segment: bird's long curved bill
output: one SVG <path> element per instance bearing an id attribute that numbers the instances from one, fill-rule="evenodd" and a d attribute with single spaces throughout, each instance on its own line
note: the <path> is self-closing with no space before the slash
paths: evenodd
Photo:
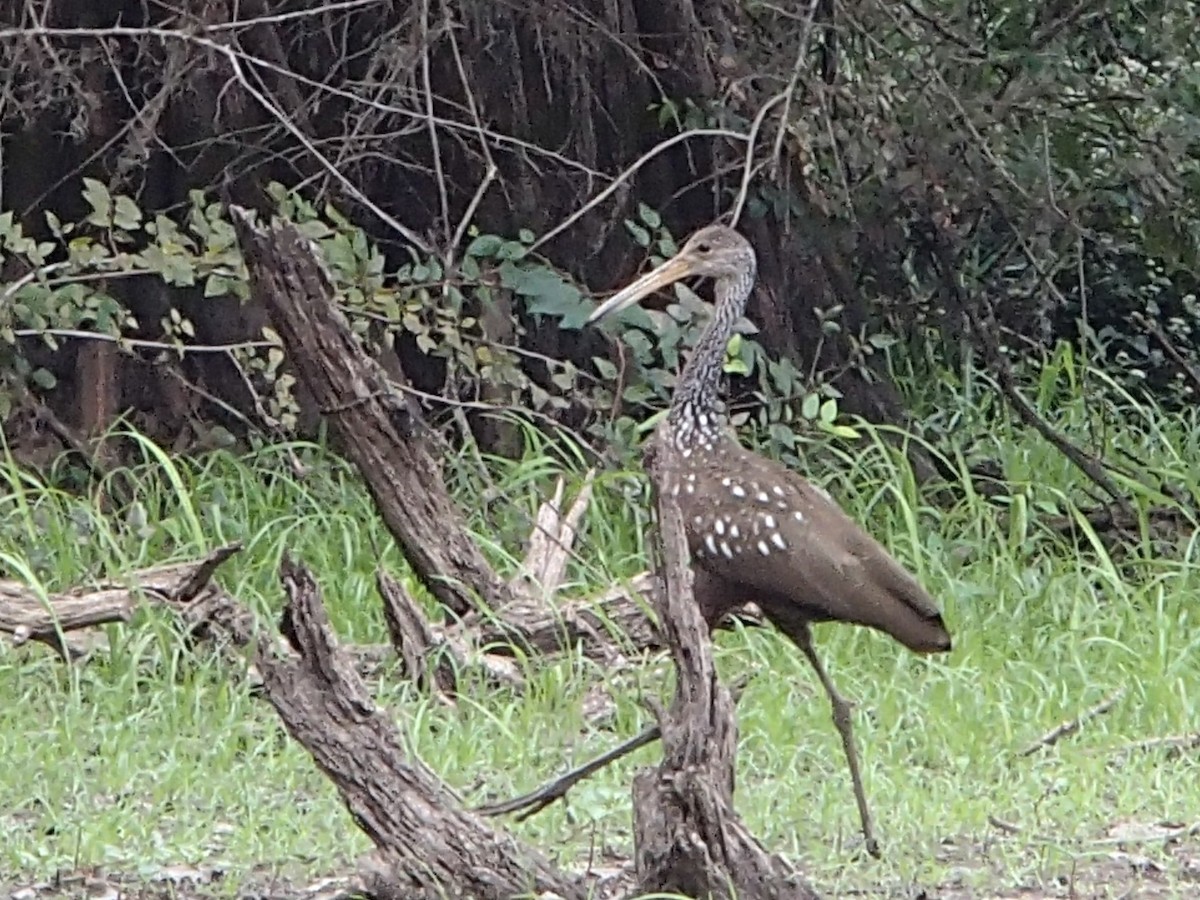
<path id="1" fill-rule="evenodd" d="M 592 312 L 587 321 L 591 323 L 627 307 L 641 300 L 660 288 L 667 286 L 693 273 L 692 263 L 687 257 L 677 255 L 610 297 Z"/>

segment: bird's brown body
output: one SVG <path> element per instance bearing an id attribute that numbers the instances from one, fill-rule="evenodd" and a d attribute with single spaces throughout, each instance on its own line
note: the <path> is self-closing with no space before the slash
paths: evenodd
<path id="1" fill-rule="evenodd" d="M 684 517 L 694 567 L 705 574 L 695 592 L 708 620 L 715 623 L 734 607 L 753 600 L 784 633 L 791 633 L 779 620 L 816 622 L 839 621 L 871 627 L 887 633 L 915 652 L 948 651 L 951 641 L 936 604 L 914 578 L 824 492 L 781 464 L 744 449 L 732 434 L 723 430 L 710 442 L 695 446 L 687 458 L 677 452 L 668 457 L 671 466 L 678 465 L 678 501 Z"/>
<path id="2" fill-rule="evenodd" d="M 735 231 L 721 225 L 696 231 L 676 256 L 609 299 L 592 314 L 591 321 L 624 307 L 689 274 L 716 278 L 716 306 L 712 321 L 697 344 L 678 383 L 667 418 L 656 434 L 664 477 L 683 514 L 693 564 L 695 597 L 711 625 L 735 608 L 752 602 L 806 654 L 829 696 L 850 769 L 868 850 L 878 855 L 853 741 L 848 704 L 839 694 L 814 652 L 809 625 L 814 622 L 839 621 L 867 626 L 889 634 L 914 652 L 927 653 L 951 650 L 951 638 L 935 601 L 884 547 L 842 511 L 829 495 L 780 463 L 744 449 L 728 425 L 718 392 L 725 349 L 754 284 L 756 261 L 752 246 Z"/>

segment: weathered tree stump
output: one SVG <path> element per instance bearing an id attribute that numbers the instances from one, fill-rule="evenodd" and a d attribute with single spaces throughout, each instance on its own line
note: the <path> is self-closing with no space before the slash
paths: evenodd
<path id="1" fill-rule="evenodd" d="M 330 628 L 317 583 L 303 567 L 284 562 L 281 577 L 289 599 L 283 614 L 281 630 L 296 656 L 281 654 L 270 637 L 260 636 L 256 657 L 266 698 L 274 706 L 291 736 L 307 749 L 321 770 L 334 782 L 355 821 L 374 842 L 376 850 L 363 866 L 364 888 L 375 898 L 437 898 L 459 896 L 488 900 L 533 895 L 581 900 L 588 894 L 584 882 L 559 870 L 542 853 L 489 826 L 482 818 L 464 809 L 449 788 L 419 760 L 407 758 L 399 731 L 374 704 L 350 659 L 339 647 Z"/>
<path id="2" fill-rule="evenodd" d="M 681 892 L 691 897 L 748 900 L 815 900 L 817 894 L 781 858 L 769 854 L 740 821 L 733 807 L 734 773 L 737 734 L 733 698 L 717 677 L 708 626 L 693 598 L 693 578 L 683 519 L 663 471 L 657 466 L 656 437 L 647 444 L 646 463 L 654 488 L 659 524 L 662 574 L 667 588 L 660 595 L 659 618 L 677 673 L 676 694 L 668 710 L 658 710 L 664 753 L 663 762 L 655 769 L 638 773 L 633 786 L 636 872 L 640 890 Z"/>

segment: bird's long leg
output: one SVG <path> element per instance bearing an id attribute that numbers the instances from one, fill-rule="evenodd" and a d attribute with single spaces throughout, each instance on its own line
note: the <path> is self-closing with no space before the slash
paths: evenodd
<path id="1" fill-rule="evenodd" d="M 806 624 L 789 629 L 790 635 L 804 653 L 820 680 L 831 702 L 834 723 L 839 732 L 850 771 L 867 851 L 876 859 L 882 856 L 874 833 L 872 819 L 862 782 L 858 757 L 853 736 L 850 703 L 839 693 L 816 654 L 812 641 L 811 628 Z"/>

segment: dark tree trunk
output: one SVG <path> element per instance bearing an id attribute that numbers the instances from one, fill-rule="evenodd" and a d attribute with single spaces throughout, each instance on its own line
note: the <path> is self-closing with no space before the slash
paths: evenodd
<path id="1" fill-rule="evenodd" d="M 49 38 L 5 44 L 22 104 L 0 108 L 4 128 L 3 198 L 33 234 L 44 233 L 44 209 L 77 219 L 80 171 L 133 195 L 148 213 L 178 208 L 190 189 L 221 190 L 233 201 L 260 207 L 267 181 L 306 182 L 308 195 L 331 200 L 383 242 L 397 264 L 407 258 L 393 231 L 344 187 L 346 179 L 381 209 L 446 251 L 445 237 L 457 228 L 492 162 L 499 176 L 481 196 L 472 220 L 491 233 L 540 232 L 559 223 L 676 127 L 661 124 L 654 104 L 725 104 L 721 117 L 751 117 L 767 95 L 753 78 L 762 50 L 746 12 L 725 0 L 592 0 L 571 6 L 534 2 L 526 7 L 467 0 L 431 6 L 427 23 L 418 4 L 338 10 L 311 4 L 312 15 L 211 32 L 213 39 L 244 52 L 240 76 L 275 103 L 269 110 L 240 81 L 224 55 L 200 44 L 157 37 Z M 745 145 L 708 138 L 686 142 L 657 155 L 611 196 L 543 248 L 551 258 L 600 291 L 631 275 L 641 260 L 621 225 L 639 200 L 657 208 L 679 236 L 725 212 L 738 177 L 719 172 L 740 159 Z M 790 355 L 806 370 L 815 351 L 813 306 L 843 303 L 848 332 L 869 315 L 849 261 L 856 247 L 835 234 L 842 226 L 813 207 L 800 232 L 768 216 L 748 227 L 764 261 L 756 309 L 772 350 Z M 85 424 L 95 426 L 130 408 L 177 423 L 192 416 L 144 365 L 89 348 L 80 379 L 56 364 L 62 384 L 54 403 L 66 419 L 81 404 L 80 385 L 108 385 Z M 193 24 L 227 25 L 233 15 L 251 19 L 269 4 L 187 2 L 179 12 L 129 2 L 113 6 L 37 0 L 0 13 L 0 24 L 30 26 L 51 8 L 50 24 L 193 29 Z M 186 309 L 200 343 L 257 338 L 264 318 L 259 308 L 234 317 L 222 304 L 172 289 L 158 293 L 121 279 L 112 290 L 142 315 L 142 337 L 155 337 L 162 301 Z M 552 322 L 523 319 L 528 375 L 554 391 L 537 356 L 568 357 L 584 368 L 605 345 L 595 332 L 560 332 Z M 879 370 L 869 380 L 852 368 L 837 377 L 848 410 L 878 421 L 902 418 L 899 399 Z M 240 410 L 248 422 L 262 424 L 245 394 L 245 377 L 220 354 L 190 361 L 186 378 Z M 400 364 L 418 388 L 438 392 L 445 376 L 442 360 L 421 353 L 400 335 Z M 439 117 L 440 180 L 425 116 L 423 54 L 427 44 L 433 113 Z M 850 354 L 844 336 L 823 342 L 818 367 L 842 369 Z M 198 409 L 213 417 L 218 407 L 189 392 Z M 503 444 L 512 436 L 485 428 L 482 433 Z M 91 377 L 101 362 L 113 370 L 110 377 Z"/>

